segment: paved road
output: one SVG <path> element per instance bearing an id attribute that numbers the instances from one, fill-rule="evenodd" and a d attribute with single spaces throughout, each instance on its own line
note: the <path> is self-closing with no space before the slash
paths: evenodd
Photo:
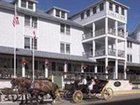
<path id="1" fill-rule="evenodd" d="M 82 102 L 83 103 L 77 104 L 80 105 L 140 105 L 140 94 L 136 94 L 134 95 L 130 95 L 118 96 L 112 97 L 114 98 L 109 101 L 100 100 L 95 98 L 96 99 L 87 99 Z M 62 100 L 58 102 L 54 105 L 78 105 L 71 102 L 71 101 Z M 17 103 L 5 102 L 7 103 L 0 103 L 0 105 L 20 105 Z M 45 103 L 44 105 L 46 105 Z M 48 105 L 50 105 L 49 103 Z"/>

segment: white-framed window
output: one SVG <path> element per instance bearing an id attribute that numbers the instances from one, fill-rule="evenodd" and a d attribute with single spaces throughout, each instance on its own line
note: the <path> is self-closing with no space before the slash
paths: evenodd
<path id="1" fill-rule="evenodd" d="M 27 26 L 35 28 L 37 28 L 37 17 L 33 17 L 28 15 L 25 15 L 25 18 L 24 25 Z"/>
<path id="2" fill-rule="evenodd" d="M 111 10 L 112 12 L 113 8 L 113 3 L 109 2 L 109 10 Z"/>
<path id="3" fill-rule="evenodd" d="M 103 11 L 104 9 L 104 3 L 101 3 L 99 6 L 100 11 Z"/>
<path id="4" fill-rule="evenodd" d="M 97 10 L 96 6 L 95 8 L 94 6 L 92 10 L 94 15 L 95 13 L 96 15 Z"/>
<path id="5" fill-rule="evenodd" d="M 62 33 L 66 33 L 68 36 L 70 33 L 70 25 L 64 24 L 61 23 L 60 26 L 60 32 Z"/>
<path id="6" fill-rule="evenodd" d="M 124 15 L 125 13 L 124 12 L 125 10 L 122 6 L 121 10 L 121 14 Z"/>
<path id="7" fill-rule="evenodd" d="M 37 49 L 37 38 L 34 38 L 29 36 L 25 36 L 24 39 L 24 47 L 25 49 L 29 49 L 30 50 L 34 48 L 34 49 Z M 34 45 L 34 47 L 32 46 Z M 33 43 L 34 41 L 34 44 Z"/>
<path id="8" fill-rule="evenodd" d="M 127 54 L 127 60 L 128 62 L 132 62 L 132 54 Z"/>
<path id="9" fill-rule="evenodd" d="M 119 13 L 119 6 L 117 4 L 115 9 L 116 13 Z"/>
<path id="10" fill-rule="evenodd" d="M 28 2 L 28 9 L 33 9 L 33 2 L 29 1 Z"/>
<path id="11" fill-rule="evenodd" d="M 61 18 L 64 18 L 65 20 L 65 12 L 63 11 L 61 11 Z"/>
<path id="12" fill-rule="evenodd" d="M 60 10 L 56 9 L 56 16 L 59 17 L 60 17 Z"/>
<path id="13" fill-rule="evenodd" d="M 86 16 L 89 17 L 90 15 L 90 9 L 86 11 Z"/>
<path id="14" fill-rule="evenodd" d="M 25 16 L 25 20 L 24 24 L 25 22 L 25 26 L 30 26 L 30 16 L 26 15 Z"/>
<path id="15" fill-rule="evenodd" d="M 21 0 L 21 7 L 26 8 L 26 0 Z"/>
<path id="16" fill-rule="evenodd" d="M 60 45 L 60 53 L 66 54 L 70 54 L 70 44 L 69 43 L 61 42 Z"/>
<path id="17" fill-rule="evenodd" d="M 127 42 L 127 46 L 128 48 L 132 48 L 132 42 L 128 41 Z"/>

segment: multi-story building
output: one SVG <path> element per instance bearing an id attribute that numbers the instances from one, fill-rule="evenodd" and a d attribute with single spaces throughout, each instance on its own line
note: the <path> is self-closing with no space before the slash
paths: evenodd
<path id="1" fill-rule="evenodd" d="M 127 38 L 126 25 L 127 27 L 127 13 L 128 7 L 114 0 L 101 0 L 96 3 L 91 5 L 78 13 L 68 18 L 69 11 L 58 7 L 53 7 L 47 11 L 36 10 L 37 0 L 16 0 L 11 3 L 0 1 L 0 22 L 2 27 L 0 29 L 0 74 L 1 78 L 8 78 L 14 76 L 32 77 L 33 69 L 35 69 L 35 78 L 47 78 L 48 76 L 53 74 L 56 81 L 60 78 L 62 79 L 67 77 L 73 78 L 73 73 L 77 73 L 84 72 L 88 75 L 95 76 L 96 74 L 96 78 L 117 79 L 127 79 L 127 55 L 130 61 L 132 59 L 131 52 L 127 47 L 128 43 L 126 41 L 135 42 L 134 44 L 140 43 L 132 40 L 134 39 Z M 14 18 L 16 13 L 18 17 L 19 24 L 16 23 Z M 135 56 L 140 55 L 139 51 Z M 16 57 L 16 61 L 14 60 Z"/>

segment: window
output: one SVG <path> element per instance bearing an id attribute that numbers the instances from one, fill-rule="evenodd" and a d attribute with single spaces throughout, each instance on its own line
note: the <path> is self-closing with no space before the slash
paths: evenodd
<path id="1" fill-rule="evenodd" d="M 124 15 L 124 8 L 121 8 L 121 14 Z"/>
<path id="2" fill-rule="evenodd" d="M 130 54 L 127 55 L 127 60 L 128 62 L 132 62 L 132 55 Z"/>
<path id="3" fill-rule="evenodd" d="M 60 17 L 60 10 L 56 9 L 56 16 L 59 17 Z"/>
<path id="4" fill-rule="evenodd" d="M 32 38 L 32 50 L 34 48 L 34 49 L 37 49 L 37 38 Z M 34 43 L 33 42 L 34 42 Z M 34 45 L 33 44 L 34 44 Z"/>
<path id="5" fill-rule="evenodd" d="M 25 37 L 24 40 L 24 48 L 27 49 L 33 49 L 33 41 L 34 43 L 34 49 L 37 49 L 37 38 L 34 39 L 34 41 L 32 37 Z"/>
<path id="6" fill-rule="evenodd" d="M 24 40 L 24 48 L 26 49 L 30 49 L 30 37 L 25 37 Z"/>
<path id="7" fill-rule="evenodd" d="M 25 15 L 25 26 L 34 27 L 32 28 L 37 28 L 37 17 L 31 17 L 27 15 Z"/>
<path id="8" fill-rule="evenodd" d="M 32 26 L 33 28 L 37 28 L 37 18 L 36 17 L 32 17 Z"/>
<path id="9" fill-rule="evenodd" d="M 66 25 L 66 34 L 70 34 L 70 25 Z"/>
<path id="10" fill-rule="evenodd" d="M 113 3 L 110 2 L 109 5 L 109 10 L 111 10 L 112 12 L 113 8 Z"/>
<path id="11" fill-rule="evenodd" d="M 87 10 L 86 13 L 87 17 L 91 16 L 90 15 L 90 10 Z"/>
<path id="12" fill-rule="evenodd" d="M 65 33 L 69 35 L 70 33 L 70 25 L 62 24 L 60 24 L 60 31 L 61 33 Z"/>
<path id="13" fill-rule="evenodd" d="M 65 12 L 63 10 L 61 13 L 61 18 L 65 18 Z"/>
<path id="14" fill-rule="evenodd" d="M 127 46 L 128 48 L 132 48 L 132 42 L 128 41 L 127 42 Z"/>
<path id="15" fill-rule="evenodd" d="M 119 13 L 119 7 L 120 6 L 116 5 L 116 12 Z"/>
<path id="16" fill-rule="evenodd" d="M 60 31 L 61 33 L 65 33 L 65 24 L 61 24 L 60 27 Z"/>
<path id="17" fill-rule="evenodd" d="M 33 2 L 28 1 L 28 7 L 29 9 L 33 9 Z"/>
<path id="18" fill-rule="evenodd" d="M 66 44 L 66 53 L 69 54 L 70 54 L 70 44 Z"/>
<path id="19" fill-rule="evenodd" d="M 30 16 L 25 15 L 25 26 L 30 26 Z"/>
<path id="20" fill-rule="evenodd" d="M 64 43 L 61 43 L 60 46 L 60 51 L 61 53 L 65 53 L 65 47 Z"/>
<path id="21" fill-rule="evenodd" d="M 21 0 L 21 7 L 22 7 L 26 8 L 26 0 Z"/>
<path id="22" fill-rule="evenodd" d="M 94 7 L 93 10 L 93 14 L 96 14 L 96 7 Z"/>
<path id="23" fill-rule="evenodd" d="M 60 43 L 60 51 L 61 53 L 70 54 L 70 44 L 66 43 Z"/>
<path id="24" fill-rule="evenodd" d="M 84 13 L 81 13 L 81 19 L 84 19 Z"/>
<path id="25" fill-rule="evenodd" d="M 102 3 L 99 5 L 100 11 L 104 10 L 104 3 Z"/>

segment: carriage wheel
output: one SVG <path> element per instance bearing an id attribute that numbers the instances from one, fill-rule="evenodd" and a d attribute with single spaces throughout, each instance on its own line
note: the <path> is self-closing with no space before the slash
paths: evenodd
<path id="1" fill-rule="evenodd" d="M 102 95 L 105 100 L 110 100 L 113 96 L 113 90 L 111 88 L 107 88 L 103 90 Z"/>
<path id="2" fill-rule="evenodd" d="M 76 103 L 80 103 L 83 99 L 83 94 L 80 90 L 76 90 L 73 95 L 73 101 Z"/>

